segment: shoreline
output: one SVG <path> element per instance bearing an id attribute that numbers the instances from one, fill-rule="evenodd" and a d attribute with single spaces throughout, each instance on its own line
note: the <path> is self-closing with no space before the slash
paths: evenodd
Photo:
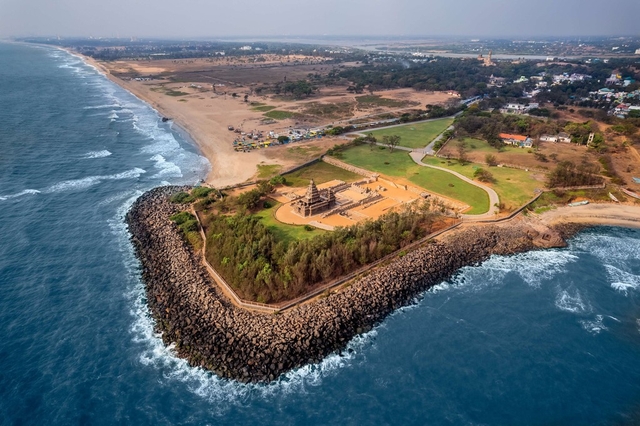
<path id="1" fill-rule="evenodd" d="M 146 82 L 128 81 L 122 80 L 112 75 L 110 69 L 100 62 L 69 49 L 57 47 L 68 53 L 79 58 L 102 74 L 113 83 L 130 93 L 156 111 L 160 116 L 169 118 L 172 124 L 180 128 L 194 144 L 200 154 L 208 160 L 211 169 L 203 181 L 214 187 L 221 188 L 248 182 L 255 178 L 260 164 L 277 165 L 286 170 L 305 163 L 317 155 L 311 154 L 301 157 L 288 154 L 288 145 L 278 146 L 242 153 L 235 152 L 229 137 L 228 124 L 243 122 L 248 126 L 261 126 L 257 123 L 263 118 L 261 113 L 252 111 L 241 101 L 230 96 L 208 92 L 198 94 L 194 93 L 178 98 L 157 93 Z M 323 151 L 338 143 L 338 139 L 326 137 L 321 140 L 305 142 L 304 147 L 313 147 Z M 288 129 L 287 122 L 279 122 L 281 129 Z"/>
<path id="2" fill-rule="evenodd" d="M 469 224 L 466 228 L 453 230 L 433 243 L 425 245 L 342 286 L 324 297 L 277 314 L 252 312 L 236 307 L 223 294 L 204 267 L 199 257 L 186 243 L 176 226 L 167 218 L 181 208 L 168 202 L 167 196 L 182 188 L 162 187 L 147 192 L 135 202 L 126 218 L 138 258 L 142 264 L 142 275 L 151 311 L 165 345 L 176 343 L 176 355 L 187 360 L 192 366 L 205 368 L 225 378 L 246 382 L 270 382 L 289 370 L 320 361 L 330 354 L 343 349 L 352 338 L 369 330 L 397 309 L 410 303 L 423 292 L 449 278 L 464 266 L 478 264 L 493 255 L 510 255 L 527 251 L 566 246 L 566 240 L 584 228 L 600 225 L 618 225 L 600 217 L 594 218 L 592 223 L 575 223 L 568 215 L 576 216 L 576 208 L 561 208 L 553 215 L 534 217 L 518 217 L 506 224 Z M 640 227 L 640 207 L 626 206 L 630 212 L 618 214 L 618 218 Z"/>
<path id="3" fill-rule="evenodd" d="M 93 68 L 111 82 L 132 95 L 155 111 L 161 117 L 166 117 L 170 118 L 172 127 L 174 126 L 177 128 L 170 131 L 177 132 L 188 143 L 192 145 L 197 149 L 199 154 L 206 158 L 209 163 L 209 170 L 204 180 L 212 184 L 212 174 L 215 179 L 214 170 L 214 161 L 212 161 L 212 153 L 208 151 L 196 132 L 193 131 L 188 124 L 179 118 L 171 117 L 171 113 L 160 104 L 127 86 L 124 81 L 117 78 L 112 75 L 107 67 L 90 57 L 86 56 L 67 48 L 54 46 L 54 47 L 82 60 L 86 64 Z M 234 184 L 242 182 L 237 182 L 231 182 Z"/>

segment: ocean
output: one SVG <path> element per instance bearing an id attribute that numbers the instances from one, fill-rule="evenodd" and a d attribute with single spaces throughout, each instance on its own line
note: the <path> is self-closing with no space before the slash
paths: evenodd
<path id="1" fill-rule="evenodd" d="M 411 306 L 400 309 L 366 335 L 355 337 L 346 349 L 317 364 L 292 371 L 270 385 L 249 385 L 223 380 L 203 370 L 192 368 L 161 343 L 147 309 L 139 267 L 122 218 L 131 204 L 142 192 L 162 184 L 193 184 L 205 176 L 210 166 L 195 148 L 149 107 L 70 54 L 53 48 L 0 43 L 0 413 L 0 424 L 270 425 L 385 424 L 465 425 L 640 424 L 640 230 L 601 227 L 585 231 L 572 239 L 569 247 L 490 259 L 479 266 L 464 268 L 453 278 L 422 294 Z"/>

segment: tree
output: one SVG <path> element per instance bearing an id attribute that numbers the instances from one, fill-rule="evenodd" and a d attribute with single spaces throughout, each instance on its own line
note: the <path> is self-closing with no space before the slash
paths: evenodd
<path id="1" fill-rule="evenodd" d="M 495 166 L 498 164 L 497 159 L 494 154 L 487 154 L 485 157 L 485 162 L 490 166 Z"/>
<path id="2" fill-rule="evenodd" d="M 364 137 L 364 141 L 368 143 L 371 151 L 376 146 L 377 140 L 373 135 L 369 134 L 368 134 Z"/>
<path id="3" fill-rule="evenodd" d="M 401 139 L 401 137 L 397 135 L 386 135 L 384 136 L 383 137 L 383 142 L 389 147 L 390 151 L 391 153 L 399 143 Z"/>
<path id="4" fill-rule="evenodd" d="M 564 187 L 581 186 L 598 185 L 602 183 L 603 179 L 597 175 L 599 172 L 599 167 L 594 165 L 584 164 L 577 166 L 573 163 L 569 161 L 561 161 L 556 167 L 547 177 L 547 186 L 550 188 Z"/>
<path id="5" fill-rule="evenodd" d="M 466 165 L 468 162 L 467 152 L 466 148 L 467 146 L 466 142 L 462 141 L 461 141 L 457 144 L 458 156 L 458 160 L 461 165 Z"/>
<path id="6" fill-rule="evenodd" d="M 474 174 L 474 178 L 475 178 L 482 182 L 491 183 L 495 182 L 495 179 L 492 173 L 482 168 L 479 168 L 475 170 Z"/>

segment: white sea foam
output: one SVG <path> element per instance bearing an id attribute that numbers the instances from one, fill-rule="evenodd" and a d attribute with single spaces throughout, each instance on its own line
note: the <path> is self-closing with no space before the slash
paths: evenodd
<path id="1" fill-rule="evenodd" d="M 590 333 L 598 335 L 600 332 L 608 330 L 603 321 L 604 317 L 601 315 L 596 315 L 595 320 L 581 320 L 580 322 L 583 328 Z"/>
<path id="2" fill-rule="evenodd" d="M 104 104 L 106 105 L 87 106 L 86 105 L 83 109 L 87 110 L 100 109 L 109 109 L 118 108 L 121 106 L 118 104 Z"/>
<path id="3" fill-rule="evenodd" d="M 55 184 L 48 188 L 42 192 L 49 193 L 63 192 L 65 191 L 85 189 L 100 183 L 100 182 L 108 180 L 118 180 L 138 178 L 142 174 L 146 173 L 145 169 L 135 168 L 121 173 L 111 175 L 95 176 L 91 176 L 79 179 L 63 181 Z"/>
<path id="4" fill-rule="evenodd" d="M 561 289 L 556 296 L 555 306 L 559 309 L 567 312 L 576 313 L 583 313 L 590 312 L 591 308 L 588 302 L 584 300 L 578 289 Z"/>
<path id="5" fill-rule="evenodd" d="M 636 275 L 609 264 L 604 264 L 611 282 L 610 286 L 614 289 L 627 295 L 629 290 L 634 290 L 640 287 L 640 275 Z"/>
<path id="6" fill-rule="evenodd" d="M 106 150 L 103 150 L 99 151 L 92 151 L 87 153 L 82 156 L 83 159 L 94 159 L 107 157 L 112 155 L 111 151 Z"/>
<path id="7" fill-rule="evenodd" d="M 605 263 L 618 263 L 614 261 L 622 261 L 640 258 L 640 239 L 636 239 L 625 236 L 594 234 L 580 234 L 574 241 L 575 247 L 579 249 L 587 252 L 597 257 Z"/>
<path id="8" fill-rule="evenodd" d="M 150 159 L 155 162 L 154 167 L 160 171 L 156 174 L 151 177 L 156 178 L 183 177 L 181 169 L 175 163 L 166 161 L 165 157 L 160 154 L 156 154 Z"/>
<path id="9" fill-rule="evenodd" d="M 565 272 L 566 265 L 576 261 L 578 257 L 566 251 L 558 250 L 547 250 L 545 251 L 534 251 L 508 256 L 493 256 L 479 266 L 471 266 L 462 268 L 458 274 L 451 280 L 432 287 L 430 291 L 435 292 L 445 291 L 453 288 L 465 291 L 479 291 L 489 286 L 501 285 L 507 274 L 512 273 L 518 275 L 524 282 L 533 287 L 539 287 L 543 281 L 552 279 L 556 276 Z"/>
<path id="10" fill-rule="evenodd" d="M 0 196 L 0 201 L 8 200 L 9 199 L 18 198 L 27 195 L 32 195 L 41 193 L 41 191 L 33 189 L 27 189 L 15 194 L 11 194 Z"/>
<path id="11" fill-rule="evenodd" d="M 127 296 L 131 302 L 131 314 L 134 319 L 130 329 L 133 341 L 143 347 L 138 361 L 143 365 L 157 369 L 162 372 L 164 380 L 184 383 L 190 391 L 213 404 L 214 414 L 221 415 L 228 411 L 232 405 L 239 406 L 249 395 L 256 395 L 265 398 L 277 398 L 284 394 L 304 392 L 308 387 L 319 386 L 325 378 L 336 374 L 339 369 L 347 368 L 355 362 L 364 349 L 373 345 L 378 332 L 376 329 L 352 339 L 343 352 L 331 354 L 318 364 L 310 365 L 288 372 L 271 384 L 244 384 L 234 381 L 223 379 L 203 369 L 191 367 L 185 360 L 177 357 L 173 346 L 165 346 L 160 335 L 154 331 L 154 321 L 148 308 L 144 287 L 140 279 L 140 265 L 134 254 L 123 219 L 130 206 L 142 192 L 138 190 L 118 208 L 115 217 L 108 222 L 113 233 L 117 235 L 119 246 L 124 255 L 128 278 L 131 284 Z"/>

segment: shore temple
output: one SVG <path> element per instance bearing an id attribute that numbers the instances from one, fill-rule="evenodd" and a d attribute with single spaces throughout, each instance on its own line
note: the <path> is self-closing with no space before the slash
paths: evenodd
<path id="1" fill-rule="evenodd" d="M 330 189 L 319 191 L 313 180 L 311 180 L 305 195 L 291 204 L 294 212 L 304 217 L 312 216 L 326 211 L 335 206 L 336 200 L 334 192 Z"/>

